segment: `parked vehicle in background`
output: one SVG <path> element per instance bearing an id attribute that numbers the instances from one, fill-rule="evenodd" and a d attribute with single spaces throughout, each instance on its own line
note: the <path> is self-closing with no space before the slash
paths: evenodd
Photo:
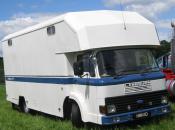
<path id="1" fill-rule="evenodd" d="M 107 125 L 116 124 L 141 119 L 149 118 L 166 114 L 170 112 L 170 107 L 167 98 L 168 94 L 165 85 L 165 76 L 160 70 L 151 50 L 160 45 L 154 24 L 149 21 L 137 13 L 133 12 L 109 11 L 88 11 L 86 12 L 76 12 L 68 13 L 45 22 L 10 35 L 2 39 L 6 82 L 6 86 L 7 100 L 11 102 L 13 106 L 18 106 L 23 112 L 27 113 L 32 109 L 60 117 L 71 119 L 73 124 L 78 127 L 84 122 L 90 122 L 102 125 Z"/>
<path id="2" fill-rule="evenodd" d="M 174 97 L 175 95 L 175 23 L 171 22 L 173 23 L 171 24 L 173 29 L 173 36 L 171 42 L 171 52 L 168 53 L 162 56 L 157 59 L 159 66 L 162 70 L 166 77 L 166 86 L 169 93 L 171 97 Z"/>

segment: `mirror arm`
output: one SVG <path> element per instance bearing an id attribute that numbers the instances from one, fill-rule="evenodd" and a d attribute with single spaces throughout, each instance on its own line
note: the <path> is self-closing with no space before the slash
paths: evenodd
<path id="1" fill-rule="evenodd" d="M 88 73 L 83 74 L 85 75 L 80 75 L 80 78 L 82 78 L 86 76 L 90 76 L 89 75 Z"/>

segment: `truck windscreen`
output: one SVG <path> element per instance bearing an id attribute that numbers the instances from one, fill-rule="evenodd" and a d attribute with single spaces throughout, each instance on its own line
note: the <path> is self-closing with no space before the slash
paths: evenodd
<path id="1" fill-rule="evenodd" d="M 144 73 L 156 71 L 159 71 L 159 68 L 151 51 L 152 50 L 146 49 L 125 49 L 121 50 L 107 50 L 101 51 L 97 53 L 97 64 L 98 62 L 99 73 L 101 77 L 114 76 L 124 75 L 131 74 Z"/>

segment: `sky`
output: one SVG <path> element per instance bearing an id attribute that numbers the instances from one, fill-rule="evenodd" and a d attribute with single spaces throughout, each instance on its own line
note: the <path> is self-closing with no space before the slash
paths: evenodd
<path id="1" fill-rule="evenodd" d="M 51 18 L 67 12 L 78 11 L 101 10 L 120 10 L 135 11 L 139 13 L 144 16 L 155 24 L 158 31 L 158 33 L 160 40 L 166 40 L 170 41 L 170 40 L 172 36 L 171 21 L 175 21 L 175 0 L 1 0 L 0 7 L 0 40 L 5 36 L 9 34 L 25 28 L 32 25 L 36 24 Z M 1 54 L 1 50 L 0 48 L 0 52 Z"/>

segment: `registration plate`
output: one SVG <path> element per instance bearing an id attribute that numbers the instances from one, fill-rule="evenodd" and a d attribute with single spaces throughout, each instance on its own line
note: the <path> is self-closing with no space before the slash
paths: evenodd
<path id="1" fill-rule="evenodd" d="M 148 118 L 150 116 L 149 112 L 142 112 L 144 113 L 139 113 L 135 114 L 135 118 L 137 119 L 144 118 Z"/>

